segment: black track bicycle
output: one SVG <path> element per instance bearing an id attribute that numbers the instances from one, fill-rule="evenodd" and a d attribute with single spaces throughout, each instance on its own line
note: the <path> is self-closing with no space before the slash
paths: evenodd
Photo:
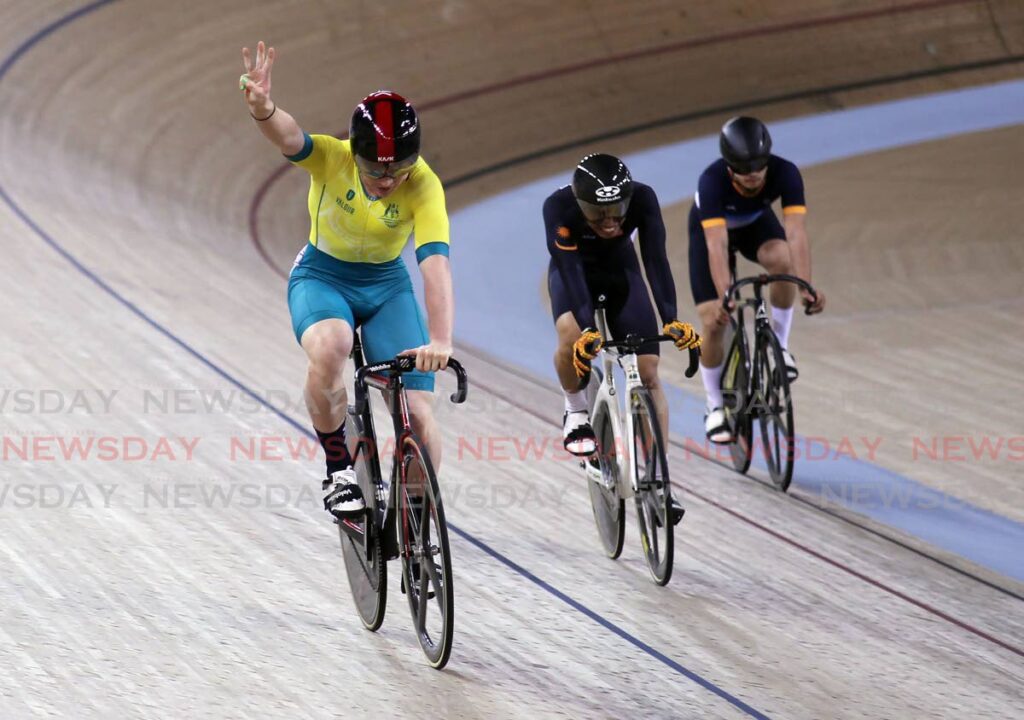
<path id="1" fill-rule="evenodd" d="M 439 485 L 426 448 L 410 427 L 408 407 L 402 375 L 415 369 L 415 358 L 404 356 L 372 365 L 364 365 L 361 345 L 356 335 L 352 355 L 355 365 L 355 404 L 349 406 L 350 428 L 349 447 L 367 507 L 363 518 L 336 520 L 348 579 L 356 608 L 364 627 L 375 632 L 383 622 L 387 599 L 387 560 L 401 559 L 401 579 L 419 642 L 431 666 L 440 670 L 448 661 L 452 647 L 454 624 L 454 590 L 447 528 Z M 393 462 L 387 484 L 382 472 L 367 387 L 379 389 L 388 408 L 394 427 Z M 457 388 L 450 401 L 464 403 L 468 387 L 466 372 L 455 359 L 449 359 L 448 366 L 457 376 Z"/>
<path id="2" fill-rule="evenodd" d="M 763 274 L 734 280 L 725 297 L 735 302 L 731 322 L 734 332 L 721 380 L 726 421 L 732 436 L 729 446 L 733 466 L 739 472 L 746 473 L 755 454 L 754 421 L 760 425 L 760 444 L 772 482 L 777 489 L 785 492 L 791 483 L 794 463 L 795 439 L 793 408 L 790 385 L 781 345 L 769 321 L 762 288 L 775 282 L 789 282 L 807 290 L 816 299 L 816 293 L 810 284 L 798 277 L 786 274 Z M 754 312 L 753 343 L 747 333 L 745 317 L 748 310 Z M 747 285 L 753 289 L 753 297 L 742 297 L 741 292 Z M 735 255 L 730 255 L 731 277 L 735 278 Z"/>

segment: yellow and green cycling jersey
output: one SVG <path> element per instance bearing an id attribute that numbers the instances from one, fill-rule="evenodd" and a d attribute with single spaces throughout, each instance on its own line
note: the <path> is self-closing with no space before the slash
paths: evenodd
<path id="1" fill-rule="evenodd" d="M 379 264 L 397 259 L 411 235 L 415 234 L 417 261 L 434 254 L 448 255 L 449 225 L 442 186 L 439 179 L 423 158 L 419 158 L 405 181 L 384 199 L 370 198 L 363 188 L 348 140 L 340 140 L 331 136 L 304 134 L 305 142 L 303 150 L 287 159 L 311 174 L 308 204 L 311 224 L 309 243 L 319 250 L 345 262 Z"/>

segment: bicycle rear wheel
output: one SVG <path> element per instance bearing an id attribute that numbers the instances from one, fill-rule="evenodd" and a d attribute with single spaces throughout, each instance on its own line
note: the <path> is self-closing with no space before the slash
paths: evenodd
<path id="1" fill-rule="evenodd" d="M 377 488 L 380 482 L 379 464 L 375 449 L 370 445 L 373 441 L 372 420 L 368 433 L 360 418 L 350 414 L 352 422 L 349 426 L 357 440 L 350 442 L 350 452 L 354 460 L 356 473 L 368 510 L 363 519 L 356 521 L 338 521 L 339 533 L 343 557 L 352 597 L 361 621 L 368 630 L 375 631 L 382 625 L 385 614 L 387 597 L 387 575 L 380 534 L 382 510 L 378 502 Z M 341 523 L 346 523 L 359 530 L 361 535 L 369 534 L 369 554 L 363 543 L 346 532 Z"/>
<path id="2" fill-rule="evenodd" d="M 653 402 L 645 389 L 639 388 L 631 392 L 630 405 L 633 422 L 633 440 L 632 453 L 636 471 L 637 485 L 635 500 L 642 546 L 648 567 L 655 582 L 662 586 L 668 583 L 672 575 L 674 556 L 674 535 L 671 514 L 671 491 L 664 444 Z"/>
<path id="3" fill-rule="evenodd" d="M 597 440 L 597 451 L 584 461 L 587 477 L 587 482 L 596 526 L 604 551 L 609 558 L 615 559 L 620 556 L 624 542 L 624 502 L 619 493 L 620 470 L 618 461 L 612 420 L 605 405 L 601 404 L 593 408 L 593 426 Z"/>
<path id="4" fill-rule="evenodd" d="M 752 421 L 748 411 L 749 389 L 749 363 L 741 336 L 738 332 L 733 339 L 721 379 L 721 387 L 725 402 L 724 413 L 733 439 L 729 444 L 730 454 L 734 468 L 741 473 L 747 473 L 751 462 L 753 433 Z"/>
<path id="5" fill-rule="evenodd" d="M 791 483 L 794 463 L 794 430 L 793 413 L 788 376 L 780 344 L 774 332 L 769 328 L 762 328 L 759 332 L 759 340 L 757 348 L 759 376 L 756 383 L 762 394 L 758 402 L 761 434 L 767 466 L 773 483 L 779 490 L 785 492 Z"/>
<path id="6" fill-rule="evenodd" d="M 432 465 L 426 450 L 411 432 L 402 439 L 400 485 L 397 492 L 398 534 L 404 584 L 415 629 L 422 649 L 432 667 L 440 669 L 448 662 L 452 647 L 454 627 L 454 591 L 448 535 L 440 492 Z"/>

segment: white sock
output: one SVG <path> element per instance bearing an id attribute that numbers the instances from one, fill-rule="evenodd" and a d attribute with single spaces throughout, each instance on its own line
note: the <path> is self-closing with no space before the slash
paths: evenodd
<path id="1" fill-rule="evenodd" d="M 587 411 L 587 399 L 585 390 L 571 393 L 563 390 L 565 398 L 565 408 L 566 412 L 576 412 Z"/>
<path id="2" fill-rule="evenodd" d="M 788 339 L 792 322 L 794 309 L 792 306 L 788 308 L 779 308 L 771 306 L 772 327 L 778 338 L 782 348 L 788 349 Z"/>
<path id="3" fill-rule="evenodd" d="M 705 389 L 709 408 L 719 408 L 724 406 L 723 396 L 720 385 L 721 377 L 724 368 L 725 362 L 724 359 L 717 367 L 707 367 L 702 364 L 700 366 L 701 375 Z"/>

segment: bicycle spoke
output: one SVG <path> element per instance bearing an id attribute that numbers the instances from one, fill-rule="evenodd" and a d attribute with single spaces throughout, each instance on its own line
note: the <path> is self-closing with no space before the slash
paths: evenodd
<path id="1" fill-rule="evenodd" d="M 429 535 L 430 519 L 430 508 L 431 504 L 425 495 L 420 497 L 421 513 L 420 521 L 419 519 L 420 528 L 426 528 L 428 537 Z"/>
<path id="2" fill-rule="evenodd" d="M 648 522 L 648 535 L 651 546 L 651 553 L 653 558 L 659 559 L 659 563 L 661 558 L 659 538 L 659 533 L 654 530 L 654 513 L 651 513 Z"/>
<path id="3" fill-rule="evenodd" d="M 775 463 L 776 467 L 781 467 L 781 461 L 782 447 L 783 443 L 780 431 L 780 426 L 778 416 L 774 416 L 773 419 L 772 425 L 775 438 L 775 447 L 774 451 L 775 457 Z"/>
<path id="4" fill-rule="evenodd" d="M 345 537 L 346 541 L 350 544 L 353 551 L 353 557 L 357 559 L 361 568 L 368 578 L 372 577 L 371 569 L 367 562 L 364 549 L 361 543 L 357 544 L 354 539 L 346 535 Z"/>
<path id="5" fill-rule="evenodd" d="M 424 559 L 419 564 L 419 578 L 416 579 L 416 586 L 418 589 L 417 629 L 421 632 L 425 632 L 426 628 L 427 609 L 429 598 L 429 593 L 423 582 L 427 573 L 425 568 L 426 560 Z"/>
<path id="6" fill-rule="evenodd" d="M 421 560 L 422 573 L 425 577 L 422 579 L 429 579 L 438 592 L 442 591 L 443 586 L 439 577 L 438 568 L 433 559 L 434 554 L 438 551 L 436 547 L 431 546 Z"/>
<path id="7" fill-rule="evenodd" d="M 435 589 L 435 600 L 437 604 L 439 616 L 443 617 L 445 612 L 444 605 L 444 597 L 443 570 L 440 568 L 432 560 L 425 564 L 428 569 L 427 573 Z M 427 591 L 428 598 L 429 600 L 429 585 Z"/>

